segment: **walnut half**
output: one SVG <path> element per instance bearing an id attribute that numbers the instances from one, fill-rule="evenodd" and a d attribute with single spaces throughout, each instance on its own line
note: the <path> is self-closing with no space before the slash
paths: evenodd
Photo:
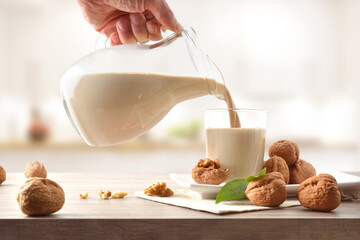
<path id="1" fill-rule="evenodd" d="M 196 183 L 201 184 L 206 184 L 217 185 L 223 182 L 228 178 L 229 170 L 227 169 L 222 169 L 220 168 L 220 164 L 218 159 L 212 160 L 208 158 L 204 158 L 206 159 L 200 159 L 196 166 L 192 169 L 192 177 Z"/>

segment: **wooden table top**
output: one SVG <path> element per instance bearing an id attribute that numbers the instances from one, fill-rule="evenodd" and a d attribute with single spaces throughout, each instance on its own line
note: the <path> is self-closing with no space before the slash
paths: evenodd
<path id="1" fill-rule="evenodd" d="M 171 189 L 182 188 L 171 181 L 167 174 L 101 174 L 67 173 L 49 173 L 48 178 L 57 182 L 65 190 L 66 198 L 64 207 L 58 212 L 50 216 L 38 217 L 28 217 L 22 214 L 16 202 L 16 194 L 20 185 L 27 181 L 22 173 L 9 173 L 6 180 L 0 187 L 0 239 L 92 239 L 96 236 L 100 238 L 115 239 L 220 239 L 228 238 L 237 239 L 252 237 L 256 237 L 260 239 L 271 237 L 277 239 L 360 239 L 360 201 L 343 201 L 337 209 L 330 213 L 310 211 L 301 206 L 297 207 L 252 212 L 217 215 L 159 203 L 138 198 L 133 195 L 133 191 L 142 190 L 153 183 L 160 181 L 166 181 Z M 123 199 L 113 199 L 107 200 L 99 199 L 97 194 L 100 189 L 115 191 L 126 191 L 130 194 Z M 80 199 L 79 194 L 87 191 L 90 196 L 86 199 Z"/>

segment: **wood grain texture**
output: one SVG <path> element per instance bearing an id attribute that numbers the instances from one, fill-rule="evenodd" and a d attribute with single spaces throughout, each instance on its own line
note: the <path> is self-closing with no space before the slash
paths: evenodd
<path id="1" fill-rule="evenodd" d="M 247 239 L 251 238 L 296 239 L 360 239 L 360 202 L 350 201 L 343 202 L 335 211 L 328 213 L 310 211 L 300 206 L 291 208 L 233 214 L 219 215 L 182 208 L 140 199 L 133 196 L 134 191 L 141 190 L 149 185 L 158 181 L 166 181 L 171 188 L 180 188 L 168 178 L 168 174 L 88 174 L 66 173 L 49 173 L 48 177 L 61 185 L 65 191 L 66 199 L 64 207 L 58 213 L 44 217 L 29 217 L 22 215 L 15 198 L 20 185 L 26 181 L 24 175 L 19 173 L 9 173 L 6 181 L 0 187 L 0 239 L 143 239 Z M 129 195 L 123 199 L 111 199 L 107 200 L 99 199 L 97 194 L 100 189 L 108 189 L 112 191 L 128 191 Z M 80 199 L 79 194 L 86 191 L 90 194 L 86 199 Z"/>

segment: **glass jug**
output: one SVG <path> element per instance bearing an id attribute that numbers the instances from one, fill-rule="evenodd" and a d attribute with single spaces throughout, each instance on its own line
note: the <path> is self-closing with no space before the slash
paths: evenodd
<path id="1" fill-rule="evenodd" d="M 76 62 L 61 77 L 60 85 L 64 106 L 68 116 L 74 127 L 85 142 L 92 146 L 108 146 L 118 144 L 135 138 L 145 133 L 154 126 L 178 103 L 193 98 L 209 95 L 214 95 L 221 100 L 225 98 L 225 87 L 221 73 L 202 48 L 194 30 L 190 28 L 169 36 L 151 45 L 123 45 L 102 49 L 89 54 Z"/>

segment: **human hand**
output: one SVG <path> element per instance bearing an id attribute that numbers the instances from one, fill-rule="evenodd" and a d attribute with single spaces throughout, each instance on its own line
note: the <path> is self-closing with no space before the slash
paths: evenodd
<path id="1" fill-rule="evenodd" d="M 182 26 L 179 24 L 170 8 L 164 0 L 77 0 L 82 10 L 82 12 L 85 18 L 93 27 L 97 31 L 106 35 L 110 40 L 110 44 L 113 45 L 141 43 L 145 43 L 151 40 L 156 41 L 162 39 L 161 28 L 164 28 L 176 32 L 182 30 Z"/>

